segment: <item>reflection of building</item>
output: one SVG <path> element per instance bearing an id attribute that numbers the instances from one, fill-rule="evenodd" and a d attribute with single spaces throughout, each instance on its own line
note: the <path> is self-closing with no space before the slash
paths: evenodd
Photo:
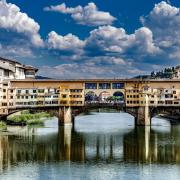
<path id="1" fill-rule="evenodd" d="M 158 133 L 152 130 L 151 131 L 149 127 L 144 128 L 140 127 L 135 129 L 135 130 L 124 136 L 124 160 L 127 162 L 131 162 L 152 163 L 175 163 L 179 164 L 180 162 L 180 146 L 178 138 L 178 132 L 176 135 L 174 131 L 179 128 L 174 126 L 170 134 L 167 134 L 163 132 Z M 169 138 L 168 141 L 166 137 L 173 137 L 173 139 Z"/>

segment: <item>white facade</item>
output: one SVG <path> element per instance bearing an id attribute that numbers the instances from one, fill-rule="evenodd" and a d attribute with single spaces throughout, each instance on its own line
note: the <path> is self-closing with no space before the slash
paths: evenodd
<path id="1" fill-rule="evenodd" d="M 35 74 L 37 71 L 38 70 L 33 67 L 28 65 L 28 66 L 22 64 L 18 62 L 2 58 L 0 58 L 0 82 L 2 82 L 4 80 L 21 79 L 31 78 L 31 79 L 35 78 Z"/>

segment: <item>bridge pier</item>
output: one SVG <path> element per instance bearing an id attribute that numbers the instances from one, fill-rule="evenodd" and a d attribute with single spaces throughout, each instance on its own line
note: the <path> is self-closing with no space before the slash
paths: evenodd
<path id="1" fill-rule="evenodd" d="M 151 124 L 151 117 L 149 109 L 149 106 L 144 106 L 146 107 L 138 107 L 135 118 L 135 125 L 138 126 L 150 126 Z"/>
<path id="2" fill-rule="evenodd" d="M 59 118 L 58 116 L 59 120 L 59 126 L 69 125 L 73 125 L 74 123 L 74 117 L 73 116 L 71 107 L 67 107 L 63 106 L 65 107 L 60 107 L 59 110 Z"/>
<path id="3" fill-rule="evenodd" d="M 126 112 L 132 115 L 133 117 L 134 115 L 135 122 L 135 126 L 150 126 L 151 124 L 151 114 L 149 106 L 140 106 L 138 107 L 128 107 L 126 108 Z"/>

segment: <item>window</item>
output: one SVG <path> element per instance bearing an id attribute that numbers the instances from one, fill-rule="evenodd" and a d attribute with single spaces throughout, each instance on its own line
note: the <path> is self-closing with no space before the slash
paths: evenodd
<path id="1" fill-rule="evenodd" d="M 39 88 L 38 93 L 44 93 L 44 89 L 40 89 Z"/>
<path id="2" fill-rule="evenodd" d="M 52 104 L 58 104 L 58 101 L 52 101 Z"/>
<path id="3" fill-rule="evenodd" d="M 112 88 L 115 89 L 123 89 L 124 87 L 124 83 L 112 83 Z"/>
<path id="4" fill-rule="evenodd" d="M 4 75 L 5 77 L 9 77 L 9 71 L 8 70 L 4 70 Z"/>
<path id="5" fill-rule="evenodd" d="M 70 89 L 70 92 L 82 92 L 82 89 Z"/>
<path id="6" fill-rule="evenodd" d="M 171 94 L 167 94 L 166 93 L 165 98 L 173 98 L 173 95 Z"/>
<path id="7" fill-rule="evenodd" d="M 6 92 L 6 89 L 3 89 L 3 92 Z"/>
<path id="8" fill-rule="evenodd" d="M 97 83 L 85 83 L 85 89 L 97 89 Z"/>
<path id="9" fill-rule="evenodd" d="M 165 104 L 172 104 L 172 101 L 165 101 Z"/>
<path id="10" fill-rule="evenodd" d="M 13 96 L 10 96 L 10 99 L 13 99 Z"/>
<path id="11" fill-rule="evenodd" d="M 17 93 L 20 94 L 21 92 L 21 90 L 18 90 Z"/>
<path id="12" fill-rule="evenodd" d="M 33 93 L 37 93 L 37 90 L 33 90 Z"/>
<path id="13" fill-rule="evenodd" d="M 111 89 L 111 84 L 109 83 L 99 83 L 99 89 Z"/>
<path id="14" fill-rule="evenodd" d="M 26 90 L 26 94 L 29 94 L 29 90 Z"/>
<path id="15" fill-rule="evenodd" d="M 60 101 L 60 104 L 67 104 L 67 101 Z"/>
<path id="16" fill-rule="evenodd" d="M 179 104 L 179 102 L 174 102 L 174 104 Z"/>
<path id="17" fill-rule="evenodd" d="M 68 96 L 64 94 L 63 96 L 62 94 L 62 98 L 66 98 Z"/>
<path id="18" fill-rule="evenodd" d="M 3 96 L 3 99 L 6 99 L 6 96 Z"/>

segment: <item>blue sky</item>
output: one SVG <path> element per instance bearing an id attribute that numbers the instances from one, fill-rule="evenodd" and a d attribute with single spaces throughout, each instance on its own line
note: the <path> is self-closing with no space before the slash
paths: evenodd
<path id="1" fill-rule="evenodd" d="M 147 74 L 154 70 L 160 70 L 165 67 L 176 65 L 180 63 L 180 0 L 165 1 L 151 0 L 146 1 L 142 0 L 135 1 L 129 0 L 112 0 L 106 0 L 102 2 L 102 0 L 95 0 L 91 1 L 85 0 L 45 0 L 41 1 L 27 0 L 6 0 L 0 1 L 0 56 L 15 59 L 23 63 L 34 65 L 40 69 L 38 74 L 56 78 L 111 78 L 132 77 L 141 74 Z"/>

